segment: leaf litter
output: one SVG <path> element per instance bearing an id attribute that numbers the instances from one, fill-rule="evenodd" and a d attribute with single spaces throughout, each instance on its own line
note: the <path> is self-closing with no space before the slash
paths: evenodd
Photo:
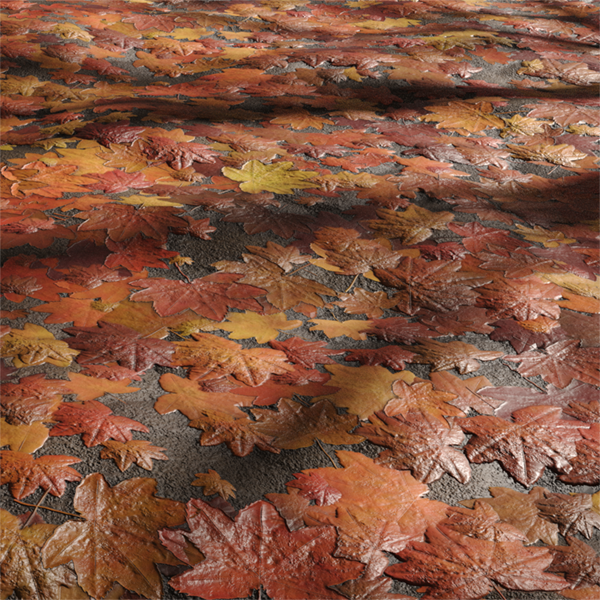
<path id="1" fill-rule="evenodd" d="M 596 598 L 600 592 L 597 528 L 600 524 L 599 372 L 598 127 L 596 51 L 598 8 L 587 2 L 440 0 L 393 2 L 374 0 L 251 0 L 245 3 L 164 1 L 31 2 L 4 0 L 2 7 L 2 244 L 1 403 L 3 530 L 0 546 L 1 597 L 41 599 L 175 597 L 372 598 Z"/>

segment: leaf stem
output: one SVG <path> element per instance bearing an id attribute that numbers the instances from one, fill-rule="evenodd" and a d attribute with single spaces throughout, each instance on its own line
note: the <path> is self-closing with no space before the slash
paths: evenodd
<path id="1" fill-rule="evenodd" d="M 317 437 L 315 440 L 323 452 L 328 458 L 334 467 L 334 468 L 338 469 L 339 468 L 336 464 L 333 459 L 325 449 L 322 444 L 320 440 Z"/>
<path id="2" fill-rule="evenodd" d="M 344 293 L 348 293 L 353 287 L 357 280 L 360 275 L 360 273 L 356 274 L 350 285 L 345 291 Z"/>
<path id="3" fill-rule="evenodd" d="M 503 600 L 507 600 L 505 596 L 503 594 L 501 590 L 492 582 L 492 585 L 496 591 L 501 597 Z"/>
<path id="4" fill-rule="evenodd" d="M 176 263 L 175 264 L 176 269 L 180 272 L 180 274 L 189 282 L 187 283 L 191 283 L 191 281 L 187 275 L 183 272 L 180 266 Z"/>
<path id="5" fill-rule="evenodd" d="M 42 509 L 47 510 L 65 515 L 75 518 L 86 520 L 85 518 L 80 515 L 76 515 L 72 513 L 66 512 L 56 509 L 44 506 L 32 504 L 13 499 L 13 501 L 17 503 L 25 506 L 32 507 L 38 509 Z"/>
<path id="6" fill-rule="evenodd" d="M 295 274 L 296 273 L 309 266 L 310 266 L 310 263 L 307 263 L 289 273 L 285 273 L 286 276 L 290 276 Z"/>
<path id="7" fill-rule="evenodd" d="M 520 375 L 523 379 L 527 381 L 540 390 L 544 393 L 546 394 L 547 390 L 533 381 L 519 373 L 519 371 L 515 369 L 513 369 L 504 362 L 504 363 L 511 371 Z"/>
<path id="8" fill-rule="evenodd" d="M 49 492 L 49 489 L 46 489 L 45 491 L 29 516 L 23 527 L 24 528 L 28 526 L 34 517 L 38 509 L 45 498 Z"/>

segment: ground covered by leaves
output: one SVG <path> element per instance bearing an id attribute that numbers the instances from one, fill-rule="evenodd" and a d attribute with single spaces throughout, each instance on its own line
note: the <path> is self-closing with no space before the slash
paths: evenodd
<path id="1" fill-rule="evenodd" d="M 39 600 L 229 598 L 349 600 L 523 598 L 588 600 L 600 595 L 600 565 L 594 528 L 600 527 L 600 486 L 598 150 L 598 8 L 588 1 L 394 0 L 99 1 L 2 0 L 2 197 L 1 350 L 2 536 L 0 543 L 1 597 Z"/>

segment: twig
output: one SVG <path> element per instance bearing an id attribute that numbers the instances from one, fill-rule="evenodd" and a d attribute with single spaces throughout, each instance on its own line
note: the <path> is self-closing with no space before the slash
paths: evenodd
<path id="1" fill-rule="evenodd" d="M 174 263 L 176 268 L 180 273 L 188 282 L 189 283 L 191 283 L 191 281 L 187 275 L 183 272 L 180 266 L 176 263 Z"/>
<path id="2" fill-rule="evenodd" d="M 348 293 L 352 288 L 360 275 L 360 273 L 359 273 L 357 274 L 356 274 L 349 287 L 346 289 L 344 293 Z"/>
<path id="3" fill-rule="evenodd" d="M 497 592 L 501 597 L 503 600 L 507 600 L 505 596 L 503 594 L 501 590 L 492 582 L 492 585 Z"/>
<path id="4" fill-rule="evenodd" d="M 27 527 L 28 526 L 35 515 L 38 509 L 45 498 L 49 492 L 49 489 L 46 489 L 45 491 L 36 505 L 35 505 L 34 509 L 23 526 L 23 528 Z"/>
<path id="5" fill-rule="evenodd" d="M 65 515 L 75 518 L 86 520 L 85 518 L 80 515 L 76 515 L 72 513 L 65 512 L 60 510 L 44 506 L 27 503 L 14 499 L 13 500 L 17 503 L 25 506 L 32 507 L 38 509 L 42 509 L 47 510 Z"/>
<path id="6" fill-rule="evenodd" d="M 335 462 L 329 454 L 325 449 L 319 439 L 316 439 L 316 441 L 319 446 L 323 452 L 328 458 L 336 470 L 338 467 Z"/>
<path id="7" fill-rule="evenodd" d="M 472 390 L 467 386 L 465 386 L 465 389 L 477 396 L 482 402 L 486 404 L 492 408 L 494 408 L 493 404 L 490 402 L 489 402 L 482 396 L 476 391 Z"/>
<path id="8" fill-rule="evenodd" d="M 309 266 L 310 266 L 310 263 L 307 263 L 305 264 L 293 271 L 289 273 L 285 273 L 286 276 L 290 276 L 295 274 L 296 273 Z"/>
<path id="9" fill-rule="evenodd" d="M 546 394 L 547 390 L 533 381 L 519 373 L 517 369 L 513 369 L 504 362 L 504 363 L 512 372 L 516 373 L 520 376 L 526 381 L 527 381 L 540 390 L 544 393 Z"/>

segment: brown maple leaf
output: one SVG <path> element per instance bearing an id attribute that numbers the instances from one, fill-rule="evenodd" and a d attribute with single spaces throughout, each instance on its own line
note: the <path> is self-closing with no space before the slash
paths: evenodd
<path id="1" fill-rule="evenodd" d="M 283 398 L 278 405 L 278 413 L 270 410 L 253 410 L 252 413 L 257 421 L 250 426 L 253 430 L 273 439 L 270 443 L 275 447 L 283 449 L 295 449 L 312 446 L 315 439 L 332 445 L 361 443 L 364 439 L 361 435 L 349 433 L 358 423 L 358 418 L 353 415 L 338 415 L 333 404 L 326 400 L 322 400 L 309 407 L 289 399 Z"/>
<path id="2" fill-rule="evenodd" d="M 466 536 L 481 539 L 498 542 L 513 542 L 518 541 L 527 542 L 528 538 L 517 528 L 501 520 L 497 512 L 487 503 L 480 500 L 473 500 L 473 511 L 462 507 L 451 507 L 448 511 L 448 519 L 442 522 L 443 526 Z"/>
<path id="3" fill-rule="evenodd" d="M 545 498 L 546 490 L 539 486 L 534 486 L 529 493 L 522 493 L 509 488 L 499 487 L 489 487 L 492 498 L 484 498 L 461 501 L 466 507 L 473 507 L 478 501 L 490 505 L 499 516 L 502 522 L 512 525 L 526 536 L 530 544 L 534 544 L 539 540 L 549 545 L 556 544 L 558 540 L 558 526 L 541 517 L 537 502 Z"/>
<path id="4" fill-rule="evenodd" d="M 410 361 L 416 363 L 431 364 L 435 372 L 455 368 L 462 374 L 470 373 L 479 369 L 480 365 L 478 361 L 489 361 L 504 357 L 504 353 L 496 351 L 483 351 L 470 344 L 458 341 L 450 342 L 439 342 L 435 340 L 419 339 L 417 345 L 410 346 L 408 349 L 416 355 Z"/>
<path id="5" fill-rule="evenodd" d="M 451 447 L 462 443 L 464 436 L 460 428 L 453 424 L 449 427 L 445 425 L 437 418 L 420 411 L 407 411 L 402 416 L 391 417 L 382 412 L 370 417 L 371 424 L 362 426 L 355 430 L 357 434 L 363 435 L 373 443 L 389 448 L 378 456 L 376 462 L 400 470 L 408 468 L 416 479 L 425 483 L 430 483 L 440 478 L 444 473 L 448 473 L 464 484 L 470 479 L 471 471 L 467 460 L 461 452 Z"/>
<path id="6" fill-rule="evenodd" d="M 192 482 L 191 485 L 197 487 L 202 487 L 202 493 L 206 496 L 210 496 L 217 493 L 224 500 L 228 500 L 229 496 L 235 498 L 235 487 L 227 481 L 222 479 L 217 472 L 210 468 L 207 473 L 198 473 L 194 476 L 198 478 Z"/>
<path id="7" fill-rule="evenodd" d="M 559 479 L 566 483 L 582 485 L 596 485 L 600 484 L 600 449 L 597 442 L 600 438 L 600 424 L 594 423 L 587 429 L 580 429 L 583 440 L 576 442 L 577 456 L 570 461 L 569 468 L 560 474 Z"/>
<path id="8" fill-rule="evenodd" d="M 543 406 L 534 406 L 513 411 L 513 422 L 491 416 L 476 416 L 457 421 L 464 431 L 474 434 L 465 447 L 465 453 L 472 463 L 484 463 L 496 460 L 523 485 L 532 486 L 542 475 L 546 466 L 554 466 L 559 469 L 568 469 L 568 461 L 576 456 L 575 442 L 582 438 L 578 428 L 584 426 L 580 422 L 560 419 L 562 411 L 559 407 Z"/>
<path id="9" fill-rule="evenodd" d="M 478 289 L 477 305 L 487 308 L 489 321 L 512 318 L 522 321 L 535 319 L 541 315 L 557 319 L 560 315 L 560 307 L 553 300 L 561 299 L 562 290 L 558 285 L 544 283 L 534 276 L 515 279 L 506 279 L 488 284 Z"/>
<path id="10" fill-rule="evenodd" d="M 584 542 L 570 535 L 566 536 L 567 546 L 554 546 L 549 549 L 553 556 L 553 560 L 548 570 L 549 572 L 562 574 L 573 589 L 585 588 L 600 585 L 600 559 L 594 549 Z"/>
<path id="11" fill-rule="evenodd" d="M 228 273 L 215 273 L 189 282 L 167 279 L 150 279 L 136 282 L 131 285 L 143 289 L 131 295 L 131 300 L 136 302 L 151 301 L 158 314 L 162 316 L 169 316 L 190 309 L 203 316 L 215 320 L 220 321 L 224 319 L 229 307 L 260 312 L 262 308 L 255 298 L 264 294 L 264 290 L 240 282 L 239 275 Z"/>
<path id="12" fill-rule="evenodd" d="M 104 459 L 114 459 L 119 469 L 124 472 L 134 463 L 142 468 L 146 470 L 152 470 L 153 465 L 152 460 L 169 460 L 162 452 L 165 448 L 154 446 L 150 442 L 143 440 L 130 440 L 123 442 L 112 440 L 102 442 L 103 449 L 101 452 L 100 457 Z"/>
<path id="13" fill-rule="evenodd" d="M 124 367 L 141 373 L 155 364 L 166 366 L 171 365 L 171 358 L 175 350 L 172 344 L 164 340 L 144 336 L 131 328 L 117 324 L 100 322 L 97 327 L 75 327 L 65 328 L 64 331 L 76 336 L 68 340 L 69 345 L 81 351 L 77 361 L 83 364 L 97 363 L 104 364 L 116 361 Z"/>
<path id="14" fill-rule="evenodd" d="M 449 212 L 433 212 L 412 204 L 407 210 L 401 213 L 387 209 L 378 209 L 377 214 L 381 220 L 366 221 L 367 225 L 378 237 L 383 237 L 387 239 L 399 239 L 401 243 L 409 245 L 423 242 L 431 236 L 434 230 L 445 230 L 447 223 L 453 219 L 453 214 Z"/>
<path id="15" fill-rule="evenodd" d="M 248 596 L 254 589 L 263 587 L 273 600 L 319 600 L 332 594 L 327 587 L 358 576 L 365 566 L 357 562 L 333 557 L 336 536 L 333 527 L 306 528 L 293 532 L 288 531 L 284 521 L 270 503 L 259 501 L 242 510 L 233 521 L 222 512 L 199 500 L 193 499 L 187 504 L 189 532 L 171 532 L 168 538 L 161 532 L 163 543 L 175 552 L 177 548 L 176 542 L 190 541 L 207 557 L 191 570 L 170 580 L 170 585 L 176 590 L 198 596 L 231 598 Z M 236 540 L 232 544 L 224 540 Z"/>
<path id="16" fill-rule="evenodd" d="M 191 342 L 174 342 L 175 353 L 171 362 L 171 366 L 190 366 L 190 377 L 194 379 L 211 379 L 223 377 L 230 374 L 243 383 L 253 386 L 261 385 L 267 381 L 273 373 L 280 374 L 294 370 L 293 366 L 287 362 L 285 354 L 277 350 L 258 348 L 243 349 L 235 342 L 209 334 L 198 333 L 192 335 L 195 341 Z"/>
<path id="17" fill-rule="evenodd" d="M 588 538 L 592 536 L 594 528 L 600 528 L 600 512 L 599 507 L 600 491 L 593 495 L 584 493 L 572 494 L 546 493 L 545 498 L 538 500 L 536 504 L 542 517 L 558 525 L 560 534 L 564 536 L 571 535 L 578 533 Z"/>
<path id="18" fill-rule="evenodd" d="M 31 455 L 24 452 L 15 452 L 3 449 L 0 453 L 2 464 L 2 473 L 0 477 L 0 485 L 8 483 L 12 494 L 18 501 L 34 492 L 40 487 L 55 496 L 62 496 L 66 489 L 66 481 L 77 481 L 81 480 L 81 474 L 68 465 L 81 462 L 80 458 L 60 455 L 47 455 L 34 459 Z"/>
<path id="19" fill-rule="evenodd" d="M 45 569 L 41 560 L 41 549 L 57 527 L 56 525 L 37 523 L 27 527 L 22 527 L 22 520 L 4 510 L 0 510 L 0 519 L 2 523 L 2 536 L 0 540 L 0 555 L 2 559 L 0 570 L 2 589 L 2 595 L 8 597 L 15 592 L 17 598 L 43 600 L 51 600 L 62 597 L 64 592 L 76 585 L 76 575 L 68 566 L 63 566 L 53 569 Z"/>
<path id="20" fill-rule="evenodd" d="M 54 415 L 54 420 L 57 424 L 53 427 L 50 433 L 51 437 L 82 434 L 82 439 L 87 448 L 100 444 L 111 438 L 121 442 L 126 442 L 132 439 L 131 430 L 149 432 L 148 428 L 137 421 L 121 416 L 113 415 L 111 409 L 96 400 L 85 402 L 75 402 L 63 403 Z"/>
<path id="21" fill-rule="evenodd" d="M 246 284 L 260 288 L 266 291 L 266 299 L 274 306 L 280 310 L 286 310 L 296 307 L 300 302 L 319 307 L 325 304 L 321 296 L 337 296 L 336 292 L 317 281 L 294 275 L 286 275 L 284 269 L 272 262 L 260 256 L 243 254 L 244 263 L 222 261 L 212 264 L 220 271 L 244 275 L 238 280 L 238 284 Z"/>
<path id="22" fill-rule="evenodd" d="M 553 344 L 547 347 L 545 353 L 532 351 L 523 353 L 515 357 L 505 357 L 506 361 L 523 363 L 518 368 L 519 373 L 527 377 L 534 375 L 540 375 L 547 381 L 559 388 L 565 388 L 574 379 L 595 385 L 600 385 L 600 348 L 581 348 L 578 340 L 565 340 Z"/>
<path id="23" fill-rule="evenodd" d="M 446 312 L 452 311 L 463 305 L 474 305 L 478 294 L 471 288 L 481 286 L 490 281 L 484 275 L 460 271 L 461 261 L 432 261 L 428 262 L 421 259 L 403 258 L 397 268 L 385 270 L 375 269 L 374 274 L 384 285 L 398 289 L 399 293 L 395 297 L 398 302 L 398 309 L 410 315 L 414 315 L 421 307 L 429 309 L 433 311 Z"/>
<path id="24" fill-rule="evenodd" d="M 322 341 L 318 342 L 310 342 L 297 337 L 293 337 L 283 341 L 270 341 L 269 345 L 273 348 L 285 353 L 289 361 L 307 369 L 314 369 L 317 364 L 333 364 L 336 362 L 329 357 L 344 353 L 344 350 L 326 348 L 327 342 Z"/>
<path id="25" fill-rule="evenodd" d="M 121 242 L 141 233 L 147 237 L 166 242 L 169 229 L 187 227 L 187 222 L 177 215 L 181 210 L 170 207 L 143 207 L 137 208 L 131 205 L 117 204 L 106 204 L 96 210 L 79 212 L 75 217 L 86 220 L 77 229 L 81 231 L 107 230 L 109 238 L 115 242 Z"/>
<path id="26" fill-rule="evenodd" d="M 496 542 L 464 536 L 443 526 L 427 529 L 428 543 L 414 542 L 410 548 L 398 554 L 404 562 L 393 565 L 386 570 L 386 574 L 414 584 L 425 585 L 423 599 L 430 600 L 437 598 L 459 598 L 463 600 L 482 598 L 490 592 L 495 582 L 509 589 L 554 591 L 564 589 L 568 584 L 563 578 L 544 572 L 552 561 L 552 556 L 547 548 L 525 548 L 521 542 Z"/>
<path id="27" fill-rule="evenodd" d="M 111 488 L 100 473 L 86 476 L 75 492 L 74 507 L 85 520 L 81 522 L 72 520 L 58 527 L 43 549 L 42 554 L 44 564 L 48 569 L 73 561 L 79 585 L 94 598 L 103 598 L 115 582 L 152 600 L 160 600 L 163 596 L 161 577 L 153 563 L 178 564 L 178 560 L 159 543 L 158 530 L 164 527 L 174 527 L 184 523 L 184 509 L 181 503 L 155 496 L 157 482 L 149 478 L 137 478 L 124 481 Z M 102 548 L 104 552 L 94 552 L 92 548 Z"/>

